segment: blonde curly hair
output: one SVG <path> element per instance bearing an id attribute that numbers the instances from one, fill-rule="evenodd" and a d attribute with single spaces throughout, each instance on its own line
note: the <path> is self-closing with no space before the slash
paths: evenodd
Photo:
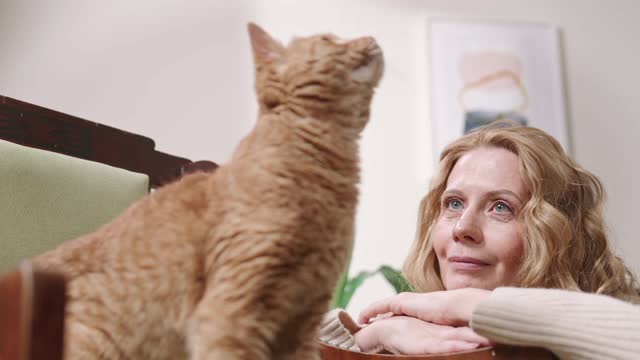
<path id="1" fill-rule="evenodd" d="M 440 157 L 440 168 L 432 182 L 430 190 L 420 204 L 416 239 L 403 267 L 403 274 L 416 290 L 422 292 L 444 290 L 430 233 L 440 214 L 440 198 L 446 188 L 448 177 L 459 158 L 470 150 L 481 147 L 494 147 L 506 149 L 520 158 L 520 172 L 530 193 L 530 197 L 518 216 L 523 225 L 524 256 L 517 279 L 519 286 L 570 289 L 609 295 L 633 302 L 640 302 L 640 292 L 634 275 L 612 251 L 606 234 L 602 211 L 605 194 L 603 187 L 599 179 L 569 158 L 558 142 L 544 131 L 512 122 L 500 121 L 479 129 L 460 138 L 445 148 Z"/>

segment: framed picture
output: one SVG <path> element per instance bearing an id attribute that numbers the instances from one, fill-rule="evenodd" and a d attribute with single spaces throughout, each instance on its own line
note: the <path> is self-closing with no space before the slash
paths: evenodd
<path id="1" fill-rule="evenodd" d="M 529 23 L 443 20 L 429 20 L 431 82 L 430 91 L 431 97 L 433 140 L 435 153 L 439 156 L 445 146 L 466 132 L 499 119 L 508 118 L 529 126 L 540 128 L 554 136 L 562 145 L 566 151 L 570 151 L 568 141 L 558 28 L 552 26 Z"/>

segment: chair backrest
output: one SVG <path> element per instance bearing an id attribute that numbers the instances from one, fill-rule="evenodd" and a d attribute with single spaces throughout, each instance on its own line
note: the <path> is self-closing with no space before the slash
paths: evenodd
<path id="1" fill-rule="evenodd" d="M 0 139 L 31 147 L 67 155 L 104 164 L 135 172 L 149 175 L 151 189 L 179 178 L 186 172 L 197 170 L 214 170 L 218 165 L 209 161 L 200 161 L 195 163 L 190 160 L 161 152 L 155 150 L 155 143 L 152 139 L 49 109 L 0 95 Z"/>
<path id="2" fill-rule="evenodd" d="M 145 195 L 149 189 L 174 180 L 186 173 L 198 170 L 213 170 L 216 166 L 213 162 L 203 161 L 194 163 L 187 159 L 159 152 L 154 149 L 155 144 L 151 139 L 6 97 L 0 95 L 0 180 L 0 273 L 16 266 L 20 261 L 52 248 L 61 242 L 92 231 L 109 221 L 135 200 Z"/>
<path id="3" fill-rule="evenodd" d="M 147 193 L 148 187 L 148 175 L 128 171 L 97 163 L 68 156 L 32 148 L 0 140 L 0 249 L 0 272 L 13 268 L 23 259 L 28 258 L 57 246 L 61 242 L 92 231 L 111 220 L 133 202 Z"/>

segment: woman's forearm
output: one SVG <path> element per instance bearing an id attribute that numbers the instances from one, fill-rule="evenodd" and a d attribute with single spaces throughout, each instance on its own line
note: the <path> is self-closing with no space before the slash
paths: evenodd
<path id="1" fill-rule="evenodd" d="M 640 307 L 606 296 L 552 289 L 497 288 L 490 297 L 479 303 L 473 313 L 471 325 L 476 332 L 496 342 L 505 344 L 544 347 L 552 351 L 562 359 L 630 359 L 640 357 Z"/>

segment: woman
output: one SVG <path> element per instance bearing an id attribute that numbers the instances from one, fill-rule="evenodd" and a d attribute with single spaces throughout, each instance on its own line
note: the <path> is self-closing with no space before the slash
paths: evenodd
<path id="1" fill-rule="evenodd" d="M 417 237 L 402 271 L 419 294 L 403 294 L 375 303 L 363 311 L 359 320 L 366 322 L 388 312 L 397 316 L 383 318 L 362 327 L 350 321 L 344 312 L 330 313 L 320 334 L 323 340 L 348 348 L 370 352 L 383 351 L 412 354 L 448 352 L 466 350 L 485 345 L 492 341 L 512 344 L 544 346 L 567 358 L 588 352 L 571 348 L 583 346 L 570 341 L 561 348 L 554 348 L 554 339 L 539 335 L 542 329 L 531 324 L 547 315 L 553 320 L 568 313 L 574 316 L 550 331 L 548 323 L 542 324 L 545 334 L 567 331 L 567 327 L 578 330 L 600 310 L 630 312 L 612 324 L 606 322 L 606 334 L 613 340 L 620 338 L 619 330 L 628 325 L 624 320 L 634 319 L 640 325 L 640 309 L 614 298 L 635 302 L 640 299 L 636 280 L 620 259 L 613 254 L 605 234 L 602 212 L 604 191 L 599 180 L 568 157 L 556 140 L 541 130 L 508 122 L 498 122 L 463 136 L 448 146 L 441 155 L 440 167 L 429 191 L 420 206 Z M 617 347 L 622 345 L 604 342 L 598 333 L 593 337 L 578 336 L 583 343 Z M 522 288 L 555 288 L 607 295 L 607 297 L 552 290 L 503 288 L 508 286 Z M 512 323 L 504 322 L 494 311 L 525 316 L 512 318 Z M 593 313 L 567 312 L 575 307 L 588 309 Z M 639 325 L 634 325 L 636 337 L 640 337 Z M 636 343 L 628 345 L 638 351 Z"/>

